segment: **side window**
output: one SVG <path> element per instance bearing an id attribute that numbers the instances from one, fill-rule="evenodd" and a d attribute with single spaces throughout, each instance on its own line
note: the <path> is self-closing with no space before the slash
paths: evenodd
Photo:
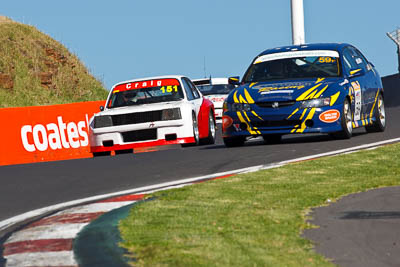
<path id="1" fill-rule="evenodd" d="M 201 98 L 200 97 L 200 95 L 196 87 L 190 80 L 186 78 L 186 79 L 189 84 L 195 99 Z"/>
<path id="2" fill-rule="evenodd" d="M 361 68 L 366 72 L 368 71 L 368 62 L 365 57 L 361 54 L 361 52 L 354 48 L 352 48 L 354 54 L 356 58 L 356 62 L 359 66 Z"/>
<path id="3" fill-rule="evenodd" d="M 343 54 L 344 68 L 345 72 L 348 74 L 350 73 L 350 70 L 361 69 L 362 69 L 366 72 L 368 71 L 367 64 L 368 64 L 366 60 L 362 55 L 362 54 L 355 49 L 351 47 L 349 47 L 344 50 Z"/>
<path id="4" fill-rule="evenodd" d="M 194 98 L 194 96 L 191 88 L 189 84 L 184 77 L 183 79 L 182 77 L 182 82 L 184 86 L 183 86 L 187 96 L 188 101 L 189 100 L 193 100 Z"/>

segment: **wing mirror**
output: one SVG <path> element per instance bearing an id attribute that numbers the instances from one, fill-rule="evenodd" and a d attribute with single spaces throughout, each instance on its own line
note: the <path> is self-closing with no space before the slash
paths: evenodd
<path id="1" fill-rule="evenodd" d="M 240 85 L 240 76 L 235 76 L 233 77 L 229 77 L 228 79 L 228 83 L 234 85 Z"/>
<path id="2" fill-rule="evenodd" d="M 365 75 L 365 70 L 360 68 L 358 69 L 354 69 L 350 70 L 350 73 L 349 78 L 357 77 Z"/>

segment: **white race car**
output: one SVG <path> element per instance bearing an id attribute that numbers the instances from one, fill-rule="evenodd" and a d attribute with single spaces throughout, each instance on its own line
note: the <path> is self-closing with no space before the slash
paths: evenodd
<path id="1" fill-rule="evenodd" d="M 209 99 L 214 104 L 215 110 L 215 117 L 219 122 L 222 118 L 222 113 L 223 103 L 226 98 L 231 91 L 236 87 L 228 81 L 231 79 L 236 79 L 234 78 L 206 78 L 204 79 L 199 79 L 193 80 L 193 82 L 205 97 Z"/>
<path id="2" fill-rule="evenodd" d="M 112 87 L 104 107 L 101 107 L 101 111 L 91 118 L 89 135 L 90 145 L 90 150 L 93 156 L 110 155 L 113 150 L 115 154 L 132 153 L 133 149 L 141 147 L 175 144 L 187 145 L 208 144 L 214 144 L 216 133 L 214 107 L 211 101 L 203 97 L 196 87 L 186 76 L 161 76 L 121 82 Z"/>

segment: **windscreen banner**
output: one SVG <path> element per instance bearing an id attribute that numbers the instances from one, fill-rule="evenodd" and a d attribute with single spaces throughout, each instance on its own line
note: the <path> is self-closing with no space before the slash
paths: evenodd
<path id="1" fill-rule="evenodd" d="M 89 151 L 89 121 L 93 114 L 100 111 L 100 106 L 104 105 L 105 101 L 94 101 L 88 102 L 46 106 L 41 106 L 10 108 L 0 108 L 0 115 L 1 134 L 0 143 L 0 165 L 7 165 L 49 161 L 62 160 L 93 157 Z"/>

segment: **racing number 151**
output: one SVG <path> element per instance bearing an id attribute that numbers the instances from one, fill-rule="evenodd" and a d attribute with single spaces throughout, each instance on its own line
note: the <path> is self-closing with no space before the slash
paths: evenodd
<path id="1" fill-rule="evenodd" d="M 169 92 L 168 93 L 175 91 L 173 92 L 178 92 L 178 90 L 177 85 L 171 86 L 172 85 L 168 86 L 162 86 L 160 89 L 162 92 L 163 93 Z"/>

